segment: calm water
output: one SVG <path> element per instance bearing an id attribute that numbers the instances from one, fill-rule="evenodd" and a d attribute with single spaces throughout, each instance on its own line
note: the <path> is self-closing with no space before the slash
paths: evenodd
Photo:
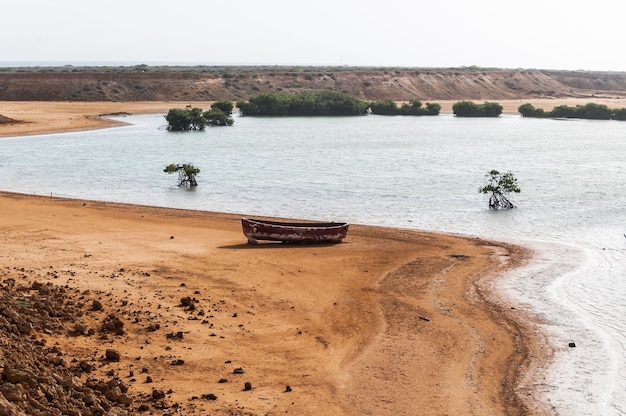
<path id="1" fill-rule="evenodd" d="M 556 361 L 538 381 L 542 397 L 564 415 L 625 415 L 626 407 L 626 122 L 566 121 L 524 119 L 505 115 L 497 119 L 458 119 L 446 114 L 438 117 L 277 118 L 262 119 L 237 117 L 233 128 L 210 128 L 203 132 L 171 133 L 161 129 L 163 116 L 126 117 L 131 126 L 92 132 L 0 139 L 0 189 L 17 192 L 258 215 L 331 220 L 438 231 L 504 240 L 532 248 L 538 253 L 531 265 L 499 279 L 498 288 L 517 309 L 531 308 L 545 323 L 541 325 L 556 349 Z M 504 212 L 487 211 L 485 197 L 477 192 L 488 170 L 513 171 L 523 192 L 514 198 L 520 209 Z M 166 164 L 190 162 L 201 168 L 197 189 L 178 189 L 175 176 L 161 172 Z M 577 348 L 568 348 L 568 342 L 576 342 Z"/>

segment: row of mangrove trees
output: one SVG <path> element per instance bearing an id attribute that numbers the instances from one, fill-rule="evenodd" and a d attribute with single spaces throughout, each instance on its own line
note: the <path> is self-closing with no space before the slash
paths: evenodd
<path id="1" fill-rule="evenodd" d="M 245 116 L 352 116 L 370 113 L 380 115 L 439 115 L 441 108 L 440 104 L 427 102 L 423 107 L 421 100 L 412 100 L 399 106 L 394 100 L 383 100 L 367 102 L 340 92 L 328 91 L 316 92 L 310 91 L 297 94 L 266 92 L 250 97 L 247 101 L 242 100 L 235 102 L 241 114 Z M 165 117 L 168 123 L 168 129 L 173 131 L 192 130 L 203 130 L 207 125 L 228 126 L 235 122 L 231 116 L 234 106 L 232 101 L 216 101 L 208 112 L 189 106 L 183 109 L 170 109 Z M 517 111 L 524 117 L 547 118 L 574 118 L 608 120 L 626 120 L 626 108 L 611 109 L 605 105 L 593 103 L 573 107 L 565 105 L 558 106 L 549 112 L 528 103 L 520 106 Z M 452 105 L 453 114 L 458 117 L 499 117 L 504 109 L 498 102 L 485 102 L 481 104 L 463 100 Z"/>
<path id="2" fill-rule="evenodd" d="M 527 103 L 522 105 L 518 108 L 518 112 L 524 117 L 543 118 L 571 118 L 584 119 L 607 120 L 613 119 L 622 121 L 626 121 L 626 108 L 611 109 L 607 106 L 602 104 L 590 103 L 583 105 L 570 106 L 566 105 L 562 105 L 555 107 L 550 111 L 546 111 L 540 108 L 536 108 L 531 104 Z"/>
<path id="3" fill-rule="evenodd" d="M 297 94 L 292 94 L 268 92 L 261 93 L 251 97 L 248 101 L 241 100 L 236 103 L 242 115 L 251 116 L 342 116 L 363 115 L 369 112 L 381 115 L 439 115 L 441 105 L 434 103 L 428 103 L 423 108 L 420 100 L 413 100 L 399 107 L 393 100 L 385 100 L 370 102 L 364 101 L 341 92 L 327 91 L 317 92 L 310 91 Z"/>

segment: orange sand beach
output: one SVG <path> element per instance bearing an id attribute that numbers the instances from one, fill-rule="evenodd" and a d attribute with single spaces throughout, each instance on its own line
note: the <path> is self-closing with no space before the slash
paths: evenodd
<path id="1" fill-rule="evenodd" d="M 549 350 L 522 306 L 506 304 L 493 293 L 492 281 L 508 268 L 522 265 L 531 254 L 523 249 L 498 242 L 399 229 L 352 225 L 344 243 L 333 245 L 246 244 L 237 215 L 0 193 L 0 282 L 9 299 L 21 299 L 17 313 L 27 313 L 28 305 L 58 287 L 66 305 L 71 311 L 53 330 L 31 325 L 23 338 L 0 332 L 0 356 L 21 342 L 55 347 L 55 368 L 75 369 L 72 385 L 115 378 L 124 385 L 123 393 L 105 394 L 108 400 L 129 413 L 241 415 L 538 415 L 551 414 L 533 399 L 533 373 L 550 358 Z M 29 122 L 0 126 L 0 136 L 95 128 L 111 125 L 99 114 L 164 112 L 183 103 L 30 103 L 0 103 L 0 115 Z M 8 381 L 0 389 L 0 408 L 7 409 L 30 403 L 24 395 L 34 394 L 39 384 L 31 383 L 23 396 L 8 395 Z M 117 360 L 109 359 L 109 350 L 115 350 Z M 209 103 L 191 103 L 208 109 Z"/>

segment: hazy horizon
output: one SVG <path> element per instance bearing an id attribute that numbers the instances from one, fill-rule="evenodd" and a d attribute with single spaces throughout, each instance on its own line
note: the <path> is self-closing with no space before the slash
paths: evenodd
<path id="1" fill-rule="evenodd" d="M 130 68 L 141 65 L 146 65 L 150 67 L 237 67 L 266 67 L 289 68 L 343 68 L 347 69 L 354 68 L 385 68 L 428 69 L 437 70 L 475 68 L 489 70 L 534 70 L 557 71 L 588 72 L 613 72 L 617 73 L 626 72 L 626 70 L 590 70 L 582 68 L 574 69 L 542 68 L 517 68 L 495 67 L 482 67 L 474 65 L 466 65 L 450 67 L 437 66 L 394 66 L 372 65 L 340 65 L 306 64 L 286 63 L 282 64 L 264 63 L 228 63 L 224 62 L 208 63 L 182 62 L 147 62 L 113 61 L 109 62 L 99 61 L 79 61 L 75 62 L 55 61 L 4 61 L 0 60 L 0 68 L 60 68 L 65 67 L 69 68 L 74 67 L 111 67 Z"/>
<path id="2" fill-rule="evenodd" d="M 175 3 L 163 0 L 109 0 L 106 5 L 80 0 L 22 0 L 2 6 L 3 22 L 0 28 L 0 57 L 5 62 L 55 62 L 61 65 L 78 65 L 91 62 L 106 64 L 125 63 L 132 65 L 158 63 L 182 63 L 186 65 L 402 67 L 415 68 L 453 68 L 475 66 L 484 68 L 610 71 L 626 71 L 626 58 L 617 48 L 626 42 L 626 31 L 622 31 L 621 4 L 616 0 L 595 2 L 593 7 L 582 8 L 564 0 L 528 0 L 519 6 L 492 0 L 429 2 L 425 3 L 391 0 L 383 4 L 370 0 L 319 0 L 311 5 L 278 0 L 269 3 L 250 0 L 219 4 L 198 0 L 180 0 Z"/>

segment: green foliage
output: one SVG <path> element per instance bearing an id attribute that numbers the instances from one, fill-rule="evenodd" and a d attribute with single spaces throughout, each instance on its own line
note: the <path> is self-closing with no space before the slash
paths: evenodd
<path id="1" fill-rule="evenodd" d="M 482 116 L 485 117 L 499 117 L 503 110 L 503 107 L 499 104 L 495 102 L 485 102 L 482 106 Z"/>
<path id="2" fill-rule="evenodd" d="M 416 116 L 423 115 L 438 115 L 442 106 L 436 103 L 427 103 L 426 107 L 422 107 L 422 102 L 418 100 L 412 100 L 407 104 L 403 104 L 400 108 L 393 100 L 379 100 L 381 101 L 376 101 L 369 104 L 371 112 L 378 115 L 412 115 Z"/>
<path id="3" fill-rule="evenodd" d="M 439 115 L 441 107 L 438 103 L 426 103 L 426 107 L 422 107 L 422 102 L 418 100 L 412 100 L 407 104 L 403 104 L 400 109 L 400 114 L 405 115 Z"/>
<path id="4" fill-rule="evenodd" d="M 570 118 L 593 119 L 600 119 L 609 120 L 611 117 L 611 110 L 606 106 L 593 103 L 589 103 L 583 106 L 578 105 L 574 107 L 563 105 L 555 107 L 547 116 L 554 118 Z"/>
<path id="5" fill-rule="evenodd" d="M 500 104 L 493 102 L 486 102 L 483 104 L 477 104 L 471 101 L 462 100 L 454 104 L 452 109 L 454 114 L 459 117 L 498 117 L 502 112 L 503 108 Z"/>
<path id="6" fill-rule="evenodd" d="M 623 108 L 619 109 L 614 109 L 613 112 L 613 118 L 616 120 L 622 121 L 626 121 L 626 108 Z"/>
<path id="7" fill-rule="evenodd" d="M 269 116 L 284 116 L 288 115 L 290 95 L 268 92 L 264 92 L 251 97 L 247 103 L 244 101 L 238 101 L 237 104 L 242 115 Z"/>
<path id="8" fill-rule="evenodd" d="M 170 109 L 165 117 L 165 118 L 168 123 L 168 130 L 177 131 L 191 130 L 191 114 L 189 110 L 183 109 L 174 109 Z"/>
<path id="9" fill-rule="evenodd" d="M 565 105 L 555 107 L 550 111 L 545 111 L 541 109 L 537 109 L 530 104 L 524 104 L 518 108 L 518 112 L 524 117 L 551 118 L 566 118 L 589 119 L 604 120 L 615 119 L 622 120 L 626 119 L 626 109 L 619 109 L 611 110 L 605 105 L 593 103 L 588 103 L 584 105 L 578 105 L 574 107 Z"/>
<path id="10" fill-rule="evenodd" d="M 178 171 L 178 165 L 174 164 L 169 164 L 164 168 L 164 172 L 168 173 L 169 174 L 173 173 Z"/>
<path id="11" fill-rule="evenodd" d="M 211 107 L 212 111 L 214 109 L 221 110 L 224 114 L 228 115 L 232 114 L 232 113 L 234 106 L 232 101 L 226 100 L 221 100 L 223 101 L 218 101 L 212 104 Z"/>
<path id="12" fill-rule="evenodd" d="M 441 105 L 437 103 L 433 103 L 427 102 L 426 105 L 426 111 L 428 114 L 426 115 L 439 115 L 441 109 Z"/>
<path id="13" fill-rule="evenodd" d="M 195 108 L 191 108 L 191 106 L 187 106 L 187 110 L 190 116 L 189 118 L 190 122 L 191 130 L 203 130 L 206 125 L 206 119 L 204 118 L 202 109 L 194 107 Z"/>
<path id="14" fill-rule="evenodd" d="M 529 102 L 518 107 L 518 111 L 522 116 L 523 117 L 535 117 L 540 118 L 545 117 L 545 110 L 536 108 L 531 104 Z"/>
<path id="15" fill-rule="evenodd" d="M 394 100 L 380 100 L 379 101 L 371 102 L 369 106 L 372 113 L 378 115 L 397 115 L 400 113 L 400 109 Z"/>
<path id="16" fill-rule="evenodd" d="M 291 94 L 268 92 L 261 93 L 251 97 L 247 102 L 242 100 L 236 102 L 242 115 L 251 116 L 341 116 L 365 114 L 368 107 L 367 103 L 343 93 L 331 91 L 313 92 L 309 91 L 298 94 Z"/>
<path id="17" fill-rule="evenodd" d="M 210 110 L 203 113 L 203 116 L 208 124 L 214 126 L 231 126 L 234 122 L 233 118 L 220 109 L 212 106 Z"/>
<path id="18" fill-rule="evenodd" d="M 228 108 L 226 103 L 230 103 L 230 111 L 232 111 L 232 102 L 224 101 L 214 109 L 216 102 L 211 108 L 211 110 L 204 112 L 199 108 L 188 106 L 184 109 L 170 109 L 165 116 L 168 125 L 167 129 L 173 131 L 204 130 L 207 124 L 218 126 L 230 126 L 235 122 L 229 115 L 224 113 L 219 107 Z"/>
<path id="19" fill-rule="evenodd" d="M 170 174 L 174 173 L 178 173 L 178 179 L 179 183 L 178 186 L 197 186 L 196 175 L 200 173 L 200 169 L 192 164 L 169 164 L 164 168 L 163 172 Z"/>
<path id="20" fill-rule="evenodd" d="M 502 208 L 503 209 L 511 209 L 516 207 L 508 198 L 509 193 L 517 193 L 522 192 L 517 183 L 517 180 L 511 172 L 509 172 L 502 174 L 496 170 L 491 170 L 487 175 L 487 183 L 484 187 L 479 188 L 479 192 L 485 194 L 492 193 L 489 197 L 488 204 L 489 208 L 495 210 Z"/>

